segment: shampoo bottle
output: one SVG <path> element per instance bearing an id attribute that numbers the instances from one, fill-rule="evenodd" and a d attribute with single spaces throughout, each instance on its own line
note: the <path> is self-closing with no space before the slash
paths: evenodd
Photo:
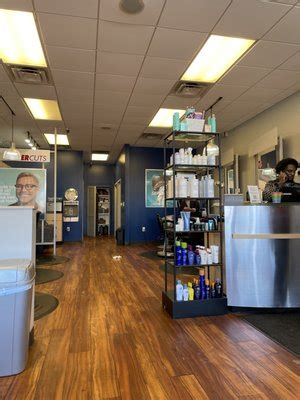
<path id="1" fill-rule="evenodd" d="M 182 301 L 183 299 L 183 286 L 180 279 L 179 281 L 178 279 L 176 286 L 176 300 L 178 301 Z"/>
<path id="2" fill-rule="evenodd" d="M 187 265 L 187 243 L 185 242 L 181 242 L 182 256 L 182 264 L 183 266 Z"/>
<path id="3" fill-rule="evenodd" d="M 189 293 L 187 284 L 184 284 L 183 287 L 183 299 L 184 301 L 188 301 L 189 299 Z"/>
<path id="4" fill-rule="evenodd" d="M 182 266 L 182 251 L 181 246 L 179 241 L 176 241 L 175 246 L 176 244 L 176 265 L 180 266 L 181 264 Z"/>
<path id="5" fill-rule="evenodd" d="M 216 133 L 217 132 L 216 119 L 215 114 L 212 114 L 212 116 L 210 120 L 211 130 L 212 133 Z"/>
<path id="6" fill-rule="evenodd" d="M 194 263 L 194 253 L 191 245 L 188 245 L 188 263 L 189 265 L 193 265 Z"/>
<path id="7" fill-rule="evenodd" d="M 188 282 L 188 299 L 190 300 L 194 300 L 194 290 L 192 286 L 192 283 L 190 282 Z"/>

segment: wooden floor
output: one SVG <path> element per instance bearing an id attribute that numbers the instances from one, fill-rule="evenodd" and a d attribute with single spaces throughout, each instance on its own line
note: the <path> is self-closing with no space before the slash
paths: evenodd
<path id="1" fill-rule="evenodd" d="M 162 273 L 159 268 L 159 261 L 153 261 L 139 255 L 150 250 L 149 246 L 116 247 L 112 239 L 86 239 L 84 243 L 66 244 L 59 248 L 59 254 L 71 257 L 70 262 L 58 266 L 46 267 L 63 271 L 65 276 L 58 281 L 38 286 L 38 291 L 51 293 L 59 299 L 60 305 L 52 314 L 36 322 L 35 342 L 30 351 L 30 358 L 26 371 L 16 377 L 0 378 L 0 399 L 76 400 L 95 399 L 159 399 L 300 399 L 300 366 L 295 357 L 267 338 L 235 315 L 178 320 L 172 320 L 161 308 Z M 112 255 L 122 254 L 122 261 L 112 261 Z"/>

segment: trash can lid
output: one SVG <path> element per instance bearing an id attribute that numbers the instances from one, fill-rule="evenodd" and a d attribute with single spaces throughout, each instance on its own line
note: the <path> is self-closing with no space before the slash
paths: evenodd
<path id="1" fill-rule="evenodd" d="M 27 284 L 33 280 L 35 276 L 35 270 L 31 260 L 27 259 L 0 259 L 0 288 L 13 286 Z"/>

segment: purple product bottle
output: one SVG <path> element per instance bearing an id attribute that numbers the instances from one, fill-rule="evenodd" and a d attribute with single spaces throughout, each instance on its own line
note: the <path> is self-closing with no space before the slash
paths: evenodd
<path id="1" fill-rule="evenodd" d="M 205 279 L 205 271 L 204 269 L 200 269 L 199 277 L 199 281 L 200 295 L 201 299 L 205 299 L 206 297 Z"/>
<path id="2" fill-rule="evenodd" d="M 188 260 L 187 243 L 185 242 L 181 242 L 182 259 L 182 265 L 185 266 L 188 264 Z"/>
<path id="3" fill-rule="evenodd" d="M 194 253 L 191 245 L 188 245 L 188 263 L 189 265 L 193 265 L 194 263 Z"/>

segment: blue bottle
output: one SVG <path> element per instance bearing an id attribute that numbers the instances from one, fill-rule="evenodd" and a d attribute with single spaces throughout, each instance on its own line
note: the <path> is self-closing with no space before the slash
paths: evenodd
<path id="1" fill-rule="evenodd" d="M 200 297 L 201 292 L 200 294 L 200 288 L 197 284 L 194 289 L 194 300 L 200 300 L 201 296 Z"/>
<path id="2" fill-rule="evenodd" d="M 210 288 L 209 280 L 207 278 L 205 281 L 205 298 L 208 299 L 211 297 Z"/>
<path id="3" fill-rule="evenodd" d="M 182 265 L 185 266 L 188 264 L 188 258 L 187 243 L 185 242 L 181 242 L 181 246 L 182 260 Z"/>
<path id="4" fill-rule="evenodd" d="M 188 264 L 190 265 L 194 265 L 194 258 L 195 258 L 193 250 L 191 245 L 188 245 Z"/>
<path id="5" fill-rule="evenodd" d="M 181 246 L 179 241 L 176 241 L 175 246 L 176 244 L 175 255 L 176 261 L 176 265 L 182 265 L 182 251 Z"/>
<path id="6" fill-rule="evenodd" d="M 200 269 L 199 278 L 200 297 L 201 299 L 205 299 L 206 297 L 205 279 L 205 271 L 204 269 Z"/>

